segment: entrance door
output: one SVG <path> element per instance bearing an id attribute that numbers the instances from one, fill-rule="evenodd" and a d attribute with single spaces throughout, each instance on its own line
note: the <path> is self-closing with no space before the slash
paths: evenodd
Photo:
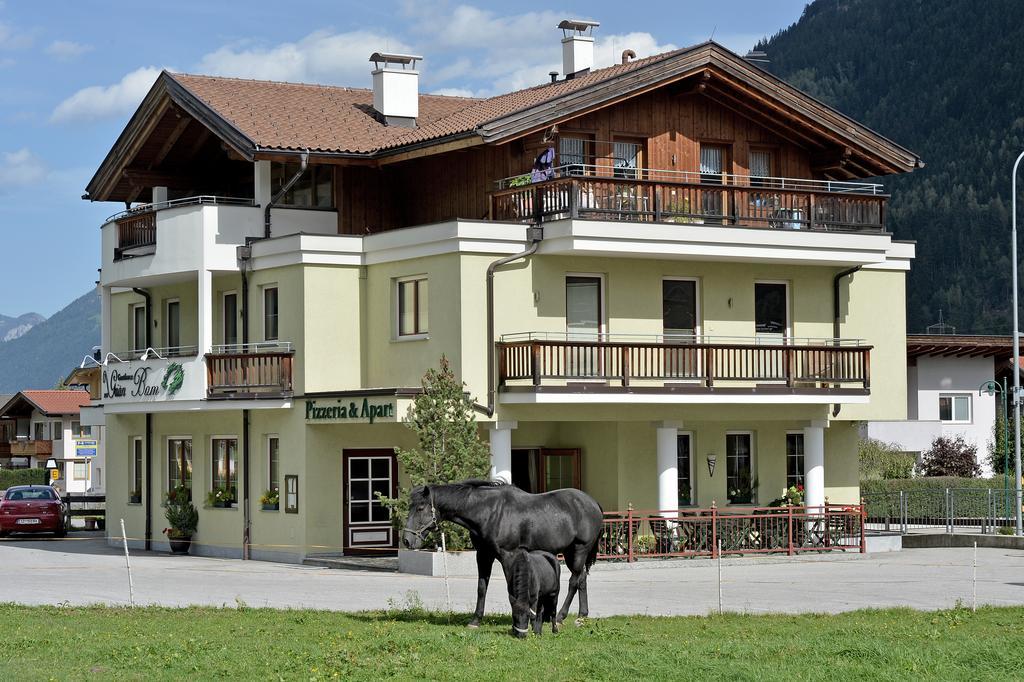
<path id="1" fill-rule="evenodd" d="M 777 344 L 784 343 L 789 335 L 790 323 L 788 285 L 784 282 L 755 282 L 755 336 L 761 342 Z"/>
<path id="2" fill-rule="evenodd" d="M 382 550 L 397 550 L 397 536 L 392 525 L 390 511 L 377 499 L 377 494 L 392 497 L 397 496 L 397 460 L 393 450 L 344 450 L 343 455 L 344 527 L 344 546 L 346 554 L 380 554 Z"/>
<path id="3" fill-rule="evenodd" d="M 534 448 L 530 449 L 513 449 L 512 454 L 512 483 L 526 492 L 535 493 L 542 493 L 564 488 L 581 488 L 581 451 L 577 449 L 559 449 Z"/>

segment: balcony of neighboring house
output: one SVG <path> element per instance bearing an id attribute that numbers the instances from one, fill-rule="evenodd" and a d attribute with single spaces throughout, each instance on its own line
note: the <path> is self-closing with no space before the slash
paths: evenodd
<path id="1" fill-rule="evenodd" d="M 290 397 L 293 393 L 293 369 L 294 351 L 291 342 L 275 342 L 243 344 L 217 345 L 205 357 L 208 380 L 208 398 L 215 399 Z"/>
<path id="2" fill-rule="evenodd" d="M 503 334 L 497 345 L 499 391 L 503 402 L 789 402 L 804 403 L 865 402 L 870 392 L 870 345 L 859 339 L 820 339 L 781 337 L 776 339 L 702 336 L 536 333 Z"/>
<path id="3" fill-rule="evenodd" d="M 501 221 L 548 222 L 565 218 L 689 225 L 723 226 L 821 232 L 886 233 L 885 208 L 888 197 L 880 184 L 655 169 L 582 164 L 572 164 L 549 169 L 538 182 L 529 173 L 498 180 L 490 198 L 490 218 Z"/>
<path id="4" fill-rule="evenodd" d="M 53 441 L 44 439 L 37 440 L 20 439 L 10 442 L 10 457 L 20 457 L 49 455 L 53 453 Z"/>

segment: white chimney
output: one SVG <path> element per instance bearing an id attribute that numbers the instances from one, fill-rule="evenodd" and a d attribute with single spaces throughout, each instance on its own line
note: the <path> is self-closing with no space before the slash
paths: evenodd
<path id="1" fill-rule="evenodd" d="M 566 79 L 572 78 L 576 75 L 588 72 L 594 66 L 594 44 L 593 29 L 600 25 L 599 22 L 584 20 L 567 19 L 562 21 L 558 26 L 563 32 L 562 46 L 563 64 L 563 73 Z"/>
<path id="2" fill-rule="evenodd" d="M 374 52 L 368 61 L 374 62 L 375 66 L 372 72 L 373 82 L 374 109 L 383 116 L 386 124 L 405 127 L 415 127 L 418 114 L 418 79 L 419 73 L 415 66 L 422 56 Z"/>

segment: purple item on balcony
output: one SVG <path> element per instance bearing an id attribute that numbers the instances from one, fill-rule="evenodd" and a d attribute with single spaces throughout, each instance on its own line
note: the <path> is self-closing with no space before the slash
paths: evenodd
<path id="1" fill-rule="evenodd" d="M 531 182 L 539 182 L 554 178 L 553 165 L 555 152 L 553 147 L 549 147 L 540 154 L 535 159 L 531 173 Z"/>

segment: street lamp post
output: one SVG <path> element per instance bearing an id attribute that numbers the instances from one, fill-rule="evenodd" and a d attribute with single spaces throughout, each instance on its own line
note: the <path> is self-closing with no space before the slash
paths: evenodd
<path id="1" fill-rule="evenodd" d="M 1010 513 L 1009 476 L 1009 438 L 1008 392 L 1005 376 L 1000 384 L 993 380 L 986 381 L 979 388 L 979 396 L 985 394 L 994 396 L 999 393 L 1003 425 L 1003 440 L 1000 448 L 1004 461 L 1004 490 L 1003 494 L 1004 506 L 1004 519 L 1009 519 Z M 997 432 L 994 437 L 998 443 L 998 423 L 996 426 Z"/>
<path id="2" fill-rule="evenodd" d="M 1014 385 L 1013 396 L 1015 427 L 1014 432 L 1015 474 L 1015 532 L 1017 536 L 1022 536 L 1022 496 L 1020 430 L 1020 370 L 1019 366 L 1020 351 L 1019 347 L 1017 249 L 1017 170 L 1024 156 L 1024 151 L 1016 159 L 1013 167 L 1011 185 L 1012 193 L 1012 266 L 1013 302 L 1013 365 Z"/>

